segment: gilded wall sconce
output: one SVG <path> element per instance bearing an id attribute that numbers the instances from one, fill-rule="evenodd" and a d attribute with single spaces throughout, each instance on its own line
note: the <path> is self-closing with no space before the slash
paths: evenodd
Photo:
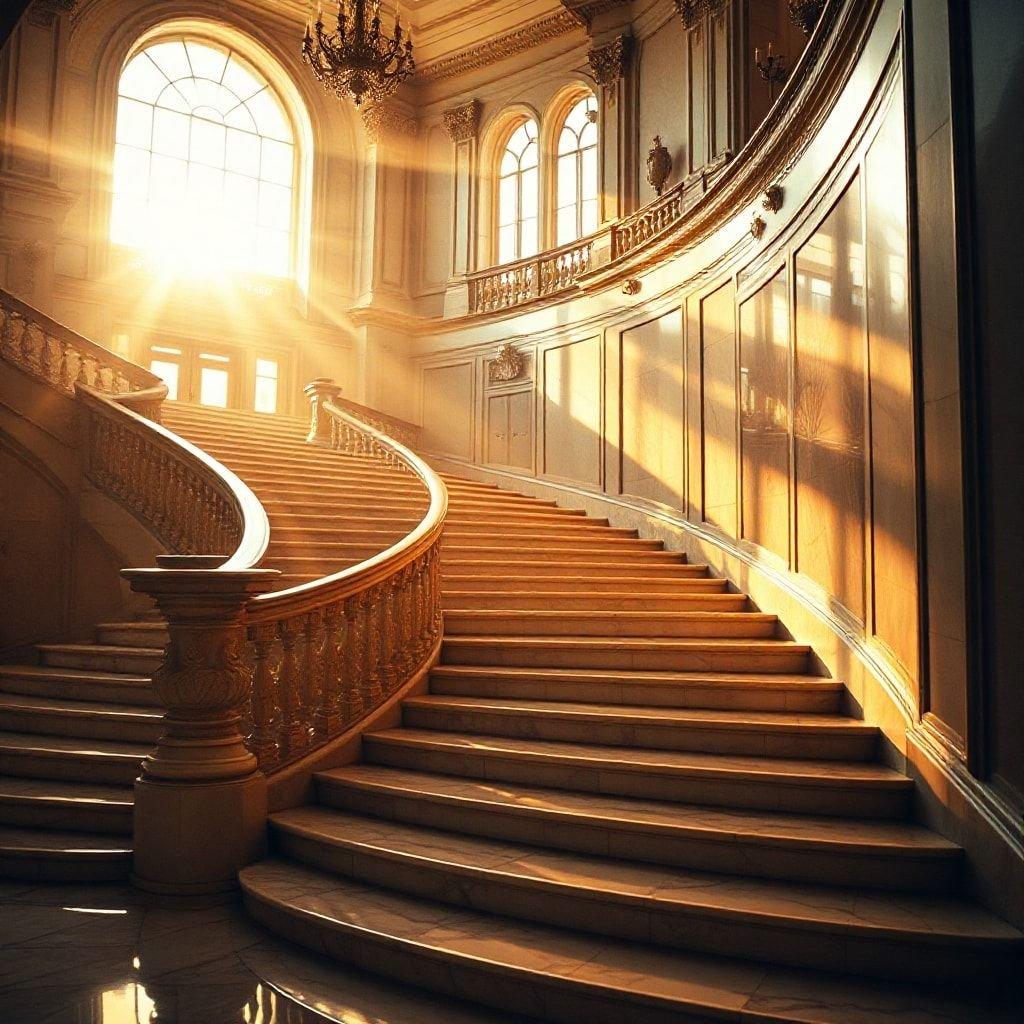
<path id="1" fill-rule="evenodd" d="M 784 55 L 773 53 L 773 43 L 769 42 L 767 52 L 762 59 L 761 48 L 755 48 L 755 64 L 761 76 L 768 84 L 770 99 L 774 99 L 774 92 L 775 86 L 783 83 L 788 75 L 788 70 L 785 64 L 786 59 Z"/>
<path id="2" fill-rule="evenodd" d="M 636 278 L 629 278 L 622 284 L 622 293 L 628 296 L 638 295 L 642 288 L 642 284 L 640 280 Z"/>
<path id="3" fill-rule="evenodd" d="M 765 192 L 762 202 L 762 206 L 768 213 L 776 213 L 781 209 L 784 198 L 784 189 L 779 185 L 775 184 L 768 187 Z"/>
<path id="4" fill-rule="evenodd" d="M 766 231 L 767 225 L 766 221 L 759 214 L 755 214 L 751 222 L 750 229 L 751 236 L 756 240 L 760 240 Z"/>
<path id="5" fill-rule="evenodd" d="M 656 135 L 653 140 L 654 144 L 647 157 L 647 179 L 650 185 L 654 188 L 656 195 L 660 197 L 672 167 L 672 159 L 670 153 L 662 143 L 660 135 Z"/>

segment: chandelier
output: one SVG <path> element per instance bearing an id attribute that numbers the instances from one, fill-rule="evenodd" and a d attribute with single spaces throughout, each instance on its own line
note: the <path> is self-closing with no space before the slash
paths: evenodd
<path id="1" fill-rule="evenodd" d="M 358 107 L 367 96 L 374 102 L 379 102 L 391 93 L 415 71 L 415 63 L 412 56 L 412 39 L 408 38 L 403 42 L 403 32 L 397 13 L 393 36 L 389 38 L 382 31 L 379 0 L 372 0 L 372 13 L 367 11 L 367 0 L 339 0 L 336 31 L 325 33 L 322 12 L 318 5 L 316 22 L 307 24 L 302 46 L 303 60 L 309 64 L 315 76 L 326 88 L 341 97 L 348 96 Z"/>

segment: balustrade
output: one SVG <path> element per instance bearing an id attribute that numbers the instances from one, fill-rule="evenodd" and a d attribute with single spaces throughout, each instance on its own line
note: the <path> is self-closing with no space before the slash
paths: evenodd
<path id="1" fill-rule="evenodd" d="M 544 253 L 532 258 L 471 275 L 469 279 L 469 294 L 470 312 L 476 314 L 511 308 L 532 300 L 555 295 L 573 288 L 580 276 L 590 269 L 593 239 L 586 238 Z"/>

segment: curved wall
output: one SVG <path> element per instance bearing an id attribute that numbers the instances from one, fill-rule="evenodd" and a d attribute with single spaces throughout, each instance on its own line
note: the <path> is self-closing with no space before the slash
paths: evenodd
<path id="1" fill-rule="evenodd" d="M 926 530 L 929 517 L 951 517 L 953 507 L 930 465 L 957 461 L 958 452 L 924 445 L 936 421 L 922 394 L 921 374 L 958 355 L 921 341 L 920 252 L 913 243 L 920 206 L 914 68 L 909 59 L 907 14 L 899 0 L 830 5 L 844 42 L 783 102 L 769 141 L 738 159 L 731 200 L 708 193 L 708 205 L 718 210 L 705 230 L 630 267 L 600 271 L 562 302 L 499 320 L 485 319 L 423 338 L 415 366 L 427 443 L 459 471 L 560 499 L 665 540 L 733 580 L 762 606 L 778 612 L 792 634 L 813 645 L 824 671 L 845 680 L 849 702 L 885 732 L 888 759 L 919 778 L 919 816 L 968 848 L 977 894 L 1018 922 L 1024 917 L 1024 900 L 1006 902 L 1006 892 L 1024 893 L 1020 821 L 967 766 L 969 686 L 963 663 L 964 635 L 943 646 L 935 623 L 957 621 L 955 544 L 939 550 Z M 524 372 L 514 381 L 490 381 L 487 368 L 507 341 L 524 353 Z M 773 211 L 762 190 L 768 183 L 782 186 L 781 206 Z M 625 296 L 621 281 L 628 275 L 641 284 L 638 294 Z"/>

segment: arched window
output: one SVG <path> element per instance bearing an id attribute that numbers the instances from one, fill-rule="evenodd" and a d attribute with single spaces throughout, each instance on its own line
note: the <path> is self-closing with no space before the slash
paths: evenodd
<path id="1" fill-rule="evenodd" d="M 131 58 L 121 73 L 118 99 L 111 230 L 112 242 L 147 251 L 158 259 L 195 269 L 235 269 L 285 277 L 292 272 L 295 166 L 293 131 L 278 98 L 263 77 L 229 48 L 196 39 L 181 38 L 153 43 Z"/>
<path id="2" fill-rule="evenodd" d="M 558 138 L 556 174 L 557 181 L 556 224 L 556 245 L 562 245 L 595 231 L 598 226 L 597 102 L 591 94 L 574 103 L 566 116 Z"/>
<path id="3" fill-rule="evenodd" d="M 498 238 L 498 263 L 505 263 L 534 255 L 538 252 L 539 224 L 538 131 L 536 121 L 530 119 L 522 122 L 511 134 L 502 153 L 498 173 L 497 212 Z"/>

